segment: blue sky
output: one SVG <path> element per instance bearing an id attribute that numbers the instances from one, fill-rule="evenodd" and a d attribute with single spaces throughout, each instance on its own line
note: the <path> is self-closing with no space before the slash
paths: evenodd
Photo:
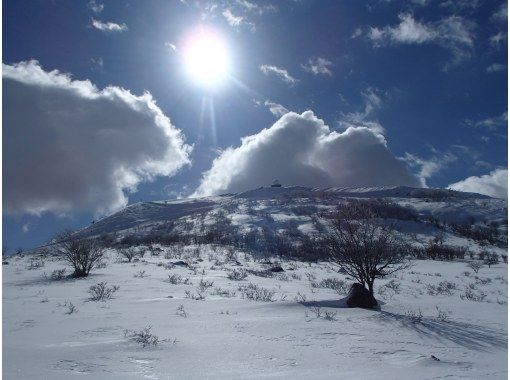
<path id="1" fill-rule="evenodd" d="M 443 1 L 439 0 L 393 1 L 303 1 L 256 2 L 252 0 L 206 1 L 7 1 L 3 1 L 3 63 L 12 69 L 7 76 L 4 65 L 3 184 L 3 245 L 9 249 L 32 247 L 47 240 L 54 233 L 66 227 L 77 228 L 87 225 L 90 221 L 116 209 L 103 204 L 108 197 L 129 203 L 186 196 L 239 190 L 256 185 L 267 185 L 272 177 L 286 178 L 288 184 L 366 185 L 372 171 L 391 174 L 406 170 L 386 183 L 384 178 L 377 178 L 373 184 L 411 184 L 416 180 L 422 185 L 483 192 L 497 196 L 506 195 L 507 140 L 507 10 L 505 1 Z M 150 134 L 155 127 L 141 115 L 145 136 L 134 130 L 130 143 L 145 161 L 135 161 L 116 151 L 77 146 L 88 137 L 93 141 L 106 130 L 124 127 L 120 120 L 134 120 L 131 114 L 110 120 L 97 114 L 97 135 L 71 140 L 55 134 L 63 128 L 43 122 L 41 116 L 63 110 L 64 98 L 51 92 L 35 95 L 41 85 L 34 73 L 44 76 L 55 69 L 59 71 L 52 81 L 67 75 L 66 93 L 75 81 L 89 80 L 99 92 L 108 85 L 124 89 L 138 97 L 149 91 L 155 103 L 171 123 L 167 130 L 180 131 L 182 139 L 169 148 L 158 143 L 163 135 Z M 220 83 L 208 86 L 198 82 L 187 72 L 183 58 L 187 37 L 205 26 L 222 38 L 230 60 L 227 76 Z M 65 155 L 72 151 L 82 152 L 82 161 L 89 156 L 136 173 L 119 182 L 100 181 Z M 104 107 L 84 109 L 84 117 L 74 109 L 64 125 L 88 129 L 90 113 L 111 108 L 120 113 L 126 104 L 123 98 L 103 94 Z M 274 165 L 262 158 L 285 156 L 291 160 L 304 160 L 289 141 L 304 135 L 307 165 L 300 161 Z M 45 145 L 26 142 L 27 134 L 37 136 L 43 128 L 56 128 Z M 62 183 L 75 180 L 81 189 L 89 187 L 86 204 L 80 200 L 84 197 Z M 34 120 L 34 129 L 19 129 L 21 121 Z M 60 157 L 54 157 L 55 145 L 68 144 Z M 52 191 L 54 185 L 63 198 L 44 196 Z M 289 110 L 298 114 L 284 117 L 276 127 L 272 125 Z M 338 141 L 324 149 L 323 141 L 330 139 Z M 306 166 L 305 174 L 287 175 Z M 240 144 L 243 137 L 253 135 L 253 141 Z M 27 195 L 16 186 L 33 189 Z M 138 98 L 132 101 L 145 105 L 148 101 Z M 380 153 L 389 166 L 379 163 Z M 42 183 L 40 177 L 57 179 Z M 372 155 L 371 145 L 381 152 Z M 19 62 L 36 61 L 21 67 Z M 312 109 L 313 116 L 302 113 Z"/>

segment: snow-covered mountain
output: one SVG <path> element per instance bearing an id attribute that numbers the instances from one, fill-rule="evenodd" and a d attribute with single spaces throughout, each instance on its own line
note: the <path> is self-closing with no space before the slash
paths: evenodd
<path id="1" fill-rule="evenodd" d="M 122 239 L 165 236 L 201 236 L 215 228 L 224 228 L 236 236 L 257 233 L 264 229 L 277 233 L 300 233 L 306 235 L 321 234 L 322 216 L 346 204 L 357 202 L 368 204 L 384 217 L 398 222 L 402 232 L 411 234 L 416 242 L 425 244 L 438 233 L 442 233 L 452 245 L 471 246 L 477 251 L 479 243 L 485 247 L 488 242 L 478 241 L 457 226 L 469 225 L 471 229 L 486 232 L 490 229 L 500 233 L 503 240 L 507 222 L 507 201 L 479 194 L 440 189 L 429 189 L 405 187 L 333 188 L 323 189 L 294 186 L 290 187 L 263 187 L 243 192 L 216 196 L 168 201 L 144 202 L 133 204 L 82 229 L 79 234 L 86 237 L 99 236 L 118 242 Z M 496 246 L 505 249 L 505 243 L 501 240 Z"/>

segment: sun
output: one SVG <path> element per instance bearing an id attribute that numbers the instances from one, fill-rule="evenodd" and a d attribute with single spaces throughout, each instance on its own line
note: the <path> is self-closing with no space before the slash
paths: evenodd
<path id="1" fill-rule="evenodd" d="M 217 85 L 224 81 L 228 73 L 229 67 L 229 57 L 226 43 L 220 35 L 213 30 L 202 27 L 197 31 L 190 35 L 186 41 L 183 52 L 183 59 L 185 68 L 187 72 L 193 80 L 200 84 L 208 87 Z"/>

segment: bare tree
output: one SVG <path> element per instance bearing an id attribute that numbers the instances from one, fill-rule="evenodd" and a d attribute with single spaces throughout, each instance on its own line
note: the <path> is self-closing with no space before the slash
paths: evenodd
<path id="1" fill-rule="evenodd" d="M 67 262 L 74 268 L 73 277 L 87 277 L 92 269 L 100 263 L 104 255 L 104 250 L 96 239 L 89 239 L 81 238 L 71 231 L 67 231 L 60 234 L 55 238 L 57 251 L 63 258 Z"/>
<path id="2" fill-rule="evenodd" d="M 373 294 L 375 279 L 384 277 L 408 267 L 410 263 L 406 260 L 407 252 L 407 246 L 397 231 L 385 221 L 378 218 L 369 208 L 361 206 L 346 208 L 335 214 L 331 222 L 332 226 L 328 239 L 330 260 L 338 264 L 342 270 L 362 284 Z"/>
<path id="3" fill-rule="evenodd" d="M 134 247 L 127 247 L 129 248 L 124 248 L 119 250 L 119 254 L 128 260 L 128 262 L 131 262 L 133 258 L 135 258 L 138 254 L 138 253 Z"/>

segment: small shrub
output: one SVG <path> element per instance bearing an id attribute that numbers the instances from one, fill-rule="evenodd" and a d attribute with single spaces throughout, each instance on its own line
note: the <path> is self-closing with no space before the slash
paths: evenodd
<path id="1" fill-rule="evenodd" d="M 149 276 L 147 275 L 145 270 L 141 270 L 139 271 L 135 274 L 134 275 L 135 278 L 143 278 Z"/>
<path id="2" fill-rule="evenodd" d="M 113 285 L 115 286 L 109 287 L 107 286 L 107 282 L 103 282 L 93 285 L 89 288 L 88 292 L 91 296 L 89 299 L 96 302 L 99 301 L 105 301 L 112 298 L 114 293 L 119 289 L 119 286 Z"/>
<path id="3" fill-rule="evenodd" d="M 423 316 L 421 309 L 416 310 L 418 311 L 412 310 L 407 310 L 405 313 L 406 317 L 413 323 L 418 323 L 422 322 Z"/>
<path id="4" fill-rule="evenodd" d="M 437 285 L 426 284 L 428 294 L 431 295 L 452 295 L 454 290 L 456 289 L 456 284 L 453 282 L 446 281 L 442 281 Z"/>
<path id="5" fill-rule="evenodd" d="M 348 290 L 348 285 L 342 280 L 334 278 L 326 278 L 320 281 L 321 282 L 316 282 L 314 278 L 314 276 L 309 278 L 309 280 L 313 278 L 310 282 L 311 287 L 314 288 L 326 288 L 334 290 L 336 293 L 340 295 L 347 294 Z"/>
<path id="6" fill-rule="evenodd" d="M 217 295 L 221 297 L 231 298 L 236 296 L 236 292 L 234 291 L 229 291 L 228 289 L 224 289 L 220 287 L 216 287 L 211 294 L 213 295 Z"/>
<path id="7" fill-rule="evenodd" d="M 247 285 L 240 286 L 238 290 L 239 290 L 243 298 L 255 301 L 273 302 L 276 292 L 251 283 Z"/>
<path id="8" fill-rule="evenodd" d="M 171 274 L 173 275 L 168 275 L 168 281 L 169 283 L 174 285 L 179 284 L 184 284 L 189 285 L 190 283 L 190 279 L 186 277 L 187 278 L 184 278 L 181 276 L 177 274 Z"/>
<path id="9" fill-rule="evenodd" d="M 476 288 L 472 285 L 467 287 L 466 287 L 464 292 L 465 293 L 460 295 L 460 298 L 464 300 L 465 299 L 472 301 L 478 302 L 482 302 L 486 299 L 487 294 L 482 291 L 478 292 L 475 291 Z"/>
<path id="10" fill-rule="evenodd" d="M 63 314 L 70 315 L 78 312 L 78 310 L 75 305 L 71 302 L 69 301 L 65 301 L 63 306 L 67 308 L 66 312 Z"/>
<path id="11" fill-rule="evenodd" d="M 439 306 L 436 306 L 437 313 L 438 313 L 436 318 L 440 321 L 443 322 L 447 322 L 449 319 L 449 312 L 446 311 L 439 308 Z"/>
<path id="12" fill-rule="evenodd" d="M 66 278 L 65 274 L 66 270 L 66 268 L 62 268 L 64 269 L 57 269 L 51 272 L 51 273 L 48 277 L 45 272 L 44 276 L 51 281 L 60 281 L 65 279 Z"/>
<path id="13" fill-rule="evenodd" d="M 144 348 L 152 346 L 154 347 L 158 345 L 160 339 L 155 335 L 151 333 L 152 326 L 149 325 L 143 329 L 138 331 L 130 330 L 124 330 L 124 337 L 127 337 L 129 340 L 139 344 Z"/>
<path id="14" fill-rule="evenodd" d="M 177 315 L 181 316 L 182 317 L 187 318 L 188 314 L 187 313 L 184 309 L 184 305 L 181 304 L 177 309 L 176 314 Z"/>
<path id="15" fill-rule="evenodd" d="M 45 265 L 45 261 L 39 258 L 31 258 L 28 263 L 26 267 L 27 270 L 35 270 L 43 268 Z"/>
<path id="16" fill-rule="evenodd" d="M 246 279 L 248 275 L 245 269 L 234 269 L 233 270 L 228 272 L 227 275 L 228 280 L 239 281 Z"/>
<path id="17" fill-rule="evenodd" d="M 207 281 L 202 278 L 199 283 L 198 288 L 198 289 L 200 292 L 204 292 L 215 284 L 214 283 L 213 281 Z"/>
<path id="18" fill-rule="evenodd" d="M 468 267 L 473 270 L 473 272 L 477 274 L 479 270 L 483 267 L 483 264 L 481 262 L 477 261 L 473 261 L 468 264 Z"/>

